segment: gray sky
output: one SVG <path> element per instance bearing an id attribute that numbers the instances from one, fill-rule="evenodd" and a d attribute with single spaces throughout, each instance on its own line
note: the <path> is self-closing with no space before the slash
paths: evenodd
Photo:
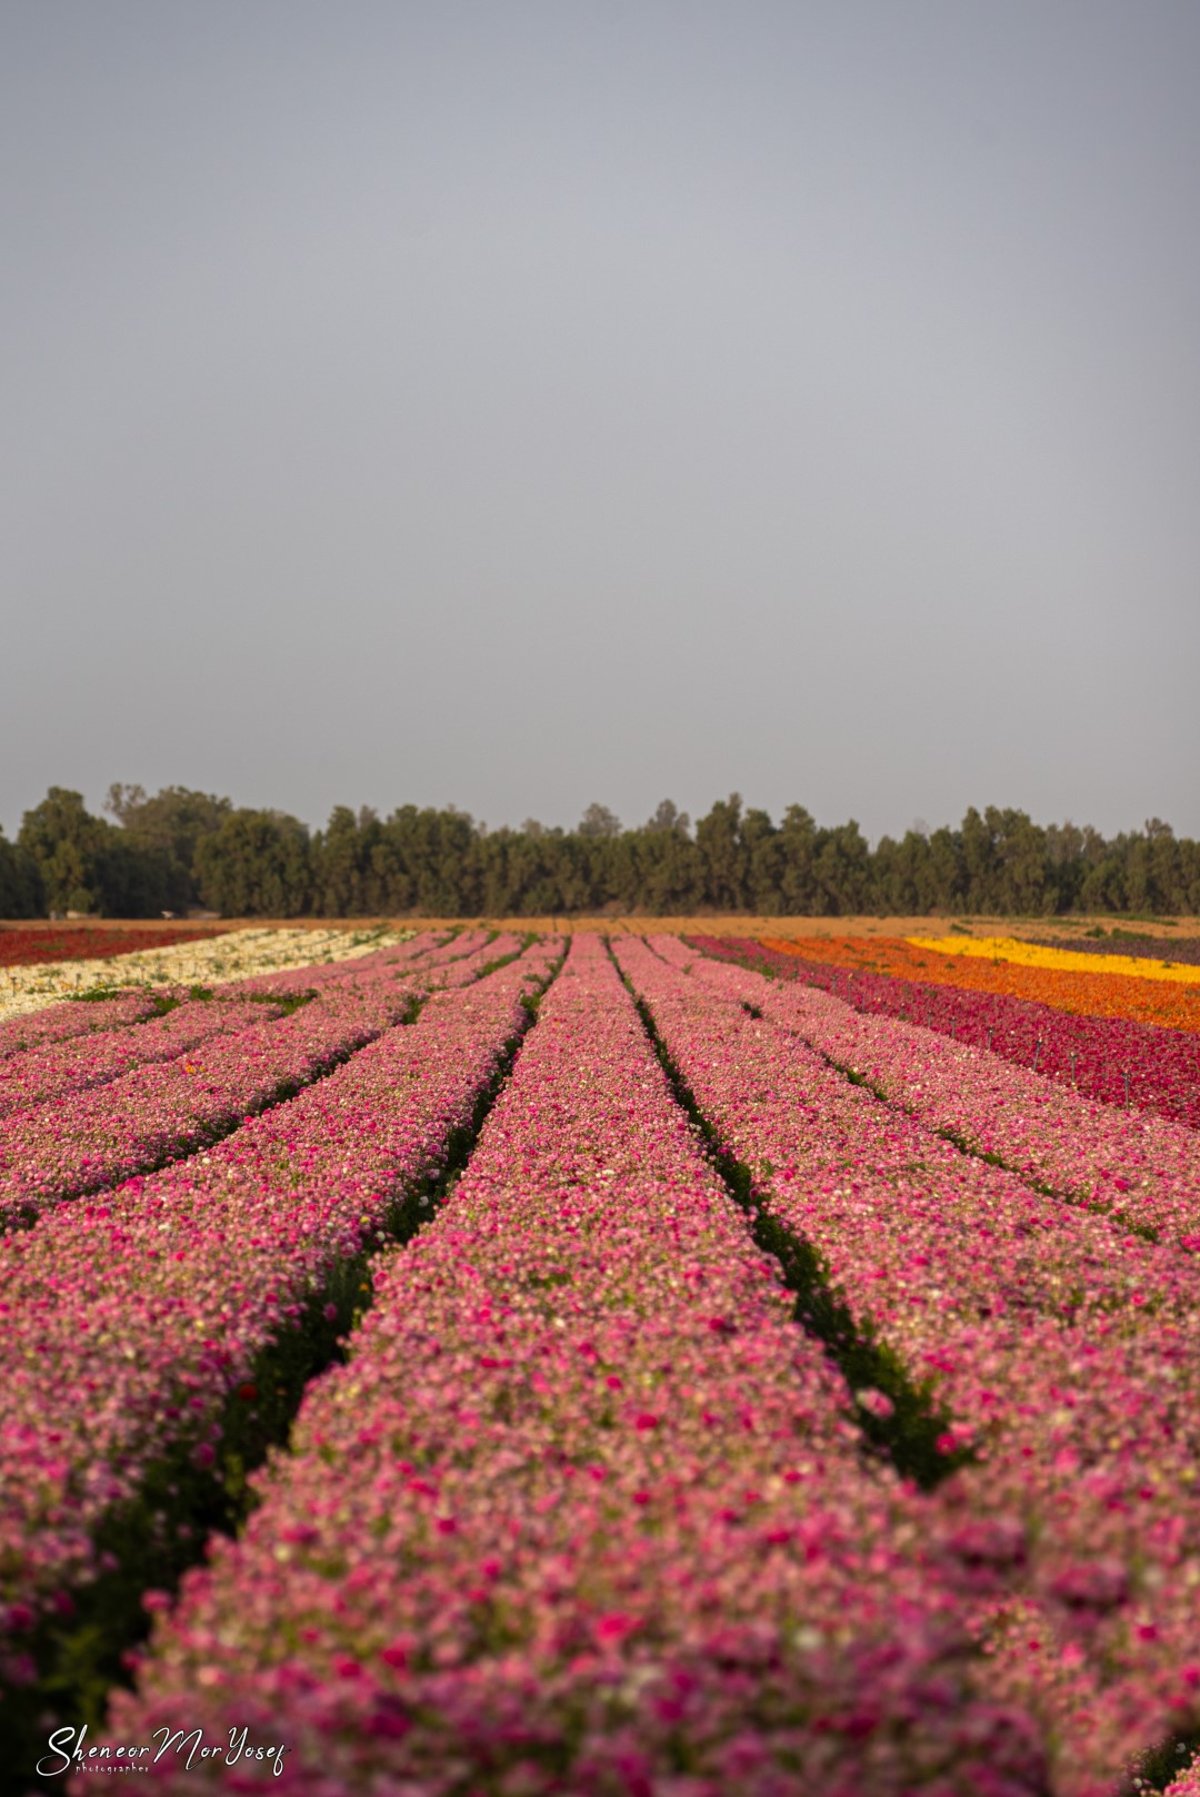
<path id="1" fill-rule="evenodd" d="M 666 794 L 694 814 L 734 788 L 775 814 L 795 799 L 826 823 L 856 816 L 870 837 L 993 802 L 1118 830 L 1156 814 L 1200 836 L 1200 5 L 1054 0 L 769 2 L 280 0 L 5 0 L 0 7 L 0 534 L 3 544 L 0 818 L 10 833 L 51 782 L 80 788 L 97 807 L 111 779 L 187 784 L 323 822 L 332 804 L 456 803 L 490 822 L 573 822 L 594 798 L 636 823 Z"/>

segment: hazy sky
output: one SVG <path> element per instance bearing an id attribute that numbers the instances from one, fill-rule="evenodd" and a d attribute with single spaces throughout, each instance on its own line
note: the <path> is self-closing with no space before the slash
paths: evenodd
<path id="1" fill-rule="evenodd" d="M 665 794 L 694 814 L 733 789 L 775 813 L 799 800 L 824 823 L 855 816 L 871 838 L 992 802 L 1117 830 L 1156 814 L 1200 836 L 1200 5 L 1098 0 L 550 1 L 6 0 L 0 6 L 0 541 L 0 819 L 10 833 L 51 782 L 81 789 L 97 807 L 111 779 L 192 785 L 323 822 L 332 804 L 456 803 L 489 822 L 574 822 L 593 799 L 638 823 Z"/>

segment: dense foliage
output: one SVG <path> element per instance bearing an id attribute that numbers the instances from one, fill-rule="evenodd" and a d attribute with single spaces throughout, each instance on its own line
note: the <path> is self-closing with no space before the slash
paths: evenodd
<path id="1" fill-rule="evenodd" d="M 1036 824 L 1020 809 L 969 809 L 960 826 L 867 843 L 856 822 L 820 827 L 801 805 L 789 806 L 778 824 L 735 794 L 717 803 L 694 825 L 668 800 L 640 827 L 625 829 L 606 807 L 592 804 L 574 831 L 527 823 L 490 831 L 462 811 L 404 805 L 383 819 L 371 810 L 337 806 L 321 832 L 280 811 L 235 808 L 230 800 L 171 786 L 149 798 L 141 787 L 113 786 L 107 804 L 117 823 L 89 816 L 80 794 L 56 787 L 25 817 L 15 846 L 0 838 L 0 916 L 31 916 L 47 910 L 141 917 L 202 904 L 226 916 L 559 915 L 607 908 L 664 915 L 706 910 L 806 915 L 971 913 L 1044 915 L 1070 911 L 1146 914 L 1200 913 L 1200 843 L 1178 837 L 1158 819 L 1108 840 L 1090 827 Z"/>
<path id="2" fill-rule="evenodd" d="M 45 908 L 44 889 L 38 865 L 31 854 L 8 842 L 0 830 L 0 917 L 21 918 L 39 916 Z"/>

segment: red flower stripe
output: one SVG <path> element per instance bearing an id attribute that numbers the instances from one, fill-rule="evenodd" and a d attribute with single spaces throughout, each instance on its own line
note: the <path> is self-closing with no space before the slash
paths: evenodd
<path id="1" fill-rule="evenodd" d="M 167 947 L 225 933 L 231 926 L 209 926 L 199 929 L 138 930 L 87 927 L 50 930 L 0 926 L 0 966 L 26 965 L 95 958 Z"/>

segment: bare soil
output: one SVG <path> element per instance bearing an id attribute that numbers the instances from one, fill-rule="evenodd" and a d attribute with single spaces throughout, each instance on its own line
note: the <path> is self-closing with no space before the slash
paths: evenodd
<path id="1" fill-rule="evenodd" d="M 1059 942 L 1066 948 L 1091 928 L 1103 930 L 1115 954 L 1123 951 L 1119 930 L 1133 930 L 1155 937 L 1200 938 L 1200 917 L 1121 918 L 1110 916 L 1057 918 L 1008 918 L 996 916 L 765 916 L 697 913 L 670 917 L 643 914 L 475 918 L 471 919 L 426 916 L 333 918 L 137 919 L 86 919 L 86 927 L 101 930 L 177 931 L 181 927 L 214 932 L 240 928 L 341 929 L 352 931 L 386 924 L 405 929 L 464 927 L 480 923 L 517 932 L 564 933 L 579 931 L 640 934 L 657 932 L 784 937 L 887 936 L 966 934 L 977 936 L 1006 935 Z M 0 921 L 0 929 L 63 930 L 63 923 L 39 919 Z"/>

